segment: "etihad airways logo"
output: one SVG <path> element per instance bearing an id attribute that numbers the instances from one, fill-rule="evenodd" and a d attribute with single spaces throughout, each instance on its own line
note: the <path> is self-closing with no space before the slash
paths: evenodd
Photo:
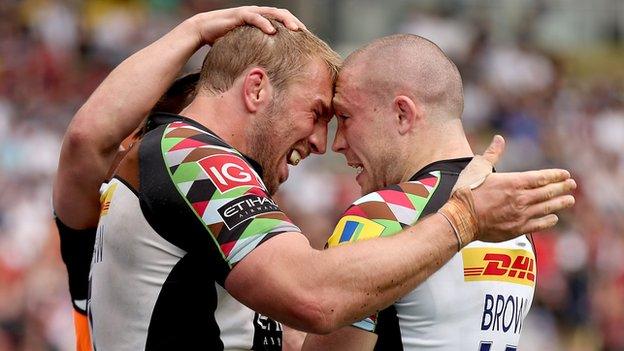
<path id="1" fill-rule="evenodd" d="M 535 259 L 532 252 L 522 249 L 475 248 L 465 248 L 461 250 L 464 268 L 464 281 L 502 281 L 532 286 L 534 286 L 536 274 Z"/>
<path id="2" fill-rule="evenodd" d="M 270 198 L 253 195 L 246 195 L 234 199 L 218 209 L 218 211 L 225 224 L 230 230 L 237 226 L 241 223 L 260 214 L 265 213 L 279 211 L 278 207 Z"/>

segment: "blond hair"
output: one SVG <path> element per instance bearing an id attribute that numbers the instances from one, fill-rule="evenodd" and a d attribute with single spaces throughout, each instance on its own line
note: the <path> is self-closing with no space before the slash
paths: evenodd
<path id="1" fill-rule="evenodd" d="M 206 56 L 202 66 L 199 87 L 213 94 L 225 92 L 230 89 L 236 79 L 247 69 L 251 67 L 260 67 L 266 70 L 271 83 L 278 92 L 282 91 L 294 77 L 303 71 L 304 67 L 314 59 L 319 58 L 325 63 L 329 71 L 333 82 L 335 82 L 341 62 L 340 56 L 323 41 L 307 30 L 291 31 L 275 20 L 270 20 L 277 31 L 273 36 L 265 34 L 257 28 L 252 26 L 241 26 L 231 31 L 216 41 Z"/>

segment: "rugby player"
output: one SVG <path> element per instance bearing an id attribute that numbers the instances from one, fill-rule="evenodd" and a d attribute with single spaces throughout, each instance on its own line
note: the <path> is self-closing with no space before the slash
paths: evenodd
<path id="1" fill-rule="evenodd" d="M 92 350 L 86 311 L 86 304 L 88 292 L 88 275 L 96 236 L 97 222 L 89 223 L 83 222 L 84 229 L 75 229 L 65 224 L 59 217 L 55 210 L 54 217 L 59 234 L 62 259 L 67 267 L 69 284 L 69 290 L 73 308 L 74 322 L 77 350 L 82 351 Z M 153 108 L 153 111 L 179 113 L 190 101 L 199 78 L 199 73 L 190 73 L 177 79 Z M 106 174 L 101 176 L 104 182 L 108 180 L 114 171 L 115 167 L 122 158 L 128 147 L 144 133 L 145 123 L 142 123 L 135 132 L 123 140 L 118 140 L 119 150 L 113 160 L 112 165 Z M 62 206 L 58 205 L 59 210 L 67 216 L 67 213 Z M 99 196 L 99 192 L 92 191 L 92 196 Z M 100 212 L 99 202 L 96 207 L 92 209 Z M 116 136 L 121 139 L 121 134 Z M 96 204 L 87 204 L 93 206 Z"/>
<path id="2" fill-rule="evenodd" d="M 274 22 L 277 33 L 270 37 L 250 27 L 235 29 L 216 42 L 206 57 L 195 99 L 180 115 L 157 114 L 149 121 L 146 134 L 127 152 L 104 193 L 92 267 L 89 315 L 97 349 L 179 349 L 203 346 L 212 349 L 225 348 L 220 329 L 233 315 L 216 315 L 225 289 L 254 310 L 304 330 L 327 333 L 387 306 L 419 283 L 454 255 L 459 244 L 475 240 L 502 241 L 533 229 L 552 226 L 557 218 L 549 213 L 573 205 L 564 183 L 570 174 L 562 170 L 490 175 L 492 163 L 500 152 L 500 140 L 490 154 L 457 181 L 463 184 L 442 209 L 445 215 L 433 215 L 399 235 L 324 251 L 312 250 L 307 240 L 270 199 L 270 195 L 288 176 L 287 160 L 294 165 L 311 152 L 324 153 L 337 56 L 324 43 L 305 30 L 291 32 Z M 153 44 L 129 58 L 111 73 L 75 116 L 65 138 L 59 170 L 76 155 L 101 156 L 107 149 L 90 140 L 101 136 L 98 124 L 112 121 L 129 124 L 150 108 L 192 53 L 207 40 L 205 25 L 215 13 L 195 15 Z M 519 197 L 536 202 L 526 211 L 513 205 Z M 405 255 L 400 262 L 382 252 L 395 252 Z M 365 264 L 373 260 L 381 269 L 373 272 Z M 256 324 L 264 324 L 264 317 L 257 317 Z M 198 315 L 204 323 L 193 323 Z"/>
<path id="3" fill-rule="evenodd" d="M 346 59 L 337 81 L 333 103 L 339 124 L 332 150 L 344 154 L 348 163 L 361 171 L 356 178 L 365 196 L 355 201 L 344 214 L 328 241 L 328 247 L 379 237 L 394 235 L 407 226 L 438 211 L 448 199 L 460 173 L 472 159 L 473 154 L 462 127 L 463 93 L 461 77 L 456 66 L 435 44 L 419 36 L 403 34 L 378 39 L 357 50 Z M 351 326 L 323 336 L 308 334 L 304 350 L 481 350 L 516 350 L 522 326 L 532 301 L 536 278 L 535 258 L 531 242 L 525 235 L 499 243 L 476 241 L 464 246 L 452 259 L 415 289 L 395 301 L 393 305 Z M 568 185 L 573 188 L 575 183 L 570 180 Z"/>
<path id="4" fill-rule="evenodd" d="M 145 131 L 147 119 L 134 118 L 123 124 L 104 124 L 96 136 L 89 139 L 94 142 L 107 142 L 107 149 L 99 148 L 103 152 L 89 157 L 74 157 L 68 162 L 60 162 L 59 173 L 55 182 L 54 215 L 60 238 L 61 254 L 68 271 L 69 289 L 73 310 L 76 339 L 76 350 L 87 351 L 92 349 L 86 310 L 86 305 L 88 290 L 88 277 L 92 256 L 100 210 L 100 193 L 98 189 L 101 184 L 109 180 L 119 162 L 123 158 L 128 147 L 142 136 Z M 186 74 L 177 79 L 157 101 L 151 112 L 178 113 L 192 101 L 200 72 Z M 214 33 L 207 33 L 209 37 L 216 38 L 235 26 L 245 23 L 256 25 L 270 35 L 274 30 L 272 26 L 267 26 L 263 19 L 252 15 L 256 13 L 265 13 L 266 8 L 249 8 L 223 11 L 211 21 L 220 23 L 209 30 Z M 275 19 L 287 22 L 291 28 L 296 29 L 301 23 L 289 12 L 268 10 Z M 61 171 L 82 174 L 77 178 L 60 178 Z M 89 118 L 101 117 L 96 114 Z M 127 134 L 136 127 L 134 133 Z M 99 123 L 95 119 L 91 123 Z M 61 193 L 55 189 L 63 189 Z"/>

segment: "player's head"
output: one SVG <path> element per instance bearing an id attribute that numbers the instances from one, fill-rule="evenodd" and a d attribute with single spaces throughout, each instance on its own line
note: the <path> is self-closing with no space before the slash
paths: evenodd
<path id="1" fill-rule="evenodd" d="M 161 97 L 152 110 L 152 112 L 164 112 L 176 114 L 183 110 L 193 99 L 195 95 L 196 87 L 200 77 L 200 72 L 193 72 L 181 76 L 175 80 L 166 92 Z"/>
<path id="2" fill-rule="evenodd" d="M 437 142 L 430 137 L 443 131 L 451 124 L 461 124 L 459 119 L 463 109 L 463 97 L 461 77 L 456 66 L 435 44 L 419 36 L 402 34 L 378 39 L 352 53 L 345 61 L 336 83 L 333 105 L 338 121 L 338 128 L 332 150 L 344 154 L 349 164 L 361 171 L 356 178 L 364 194 L 388 185 L 398 183 L 404 180 L 410 168 L 405 166 L 413 153 L 428 149 L 422 146 Z"/>
<path id="3" fill-rule="evenodd" d="M 236 146 L 263 166 L 263 179 L 269 191 L 273 193 L 288 176 L 288 163 L 295 164 L 311 153 L 324 153 L 326 148 L 327 124 L 332 115 L 331 106 L 333 87 L 340 63 L 340 58 L 327 44 L 307 30 L 291 31 L 278 22 L 271 21 L 277 32 L 273 35 L 267 35 L 255 27 L 243 26 L 235 29 L 216 41 L 204 60 L 197 94 L 216 96 L 233 92 L 239 111 L 247 117 L 245 121 L 246 145 Z"/>
<path id="4" fill-rule="evenodd" d="M 194 98 L 197 84 L 200 75 L 199 71 L 191 73 L 185 74 L 176 79 L 164 94 L 160 98 L 154 107 L 152 108 L 151 113 L 159 112 L 163 112 L 176 114 L 183 110 Z M 144 135 L 146 131 L 148 118 L 146 117 L 132 134 L 127 137 L 121 144 L 122 151 L 126 149 L 133 143 Z"/>

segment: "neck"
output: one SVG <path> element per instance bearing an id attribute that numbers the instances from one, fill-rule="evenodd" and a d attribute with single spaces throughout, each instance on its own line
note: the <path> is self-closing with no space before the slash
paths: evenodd
<path id="1" fill-rule="evenodd" d="M 454 119 L 439 126 L 439 128 L 430 128 L 429 132 L 425 135 L 415 135 L 414 140 L 419 140 L 420 142 L 411 143 L 411 145 L 419 145 L 416 151 L 413 147 L 409 147 L 407 151 L 407 167 L 404 173 L 402 181 L 407 181 L 417 172 L 429 164 L 437 161 L 474 156 L 473 152 L 468 142 L 461 123 L 461 119 Z"/>
<path id="2" fill-rule="evenodd" d="M 247 153 L 247 142 L 245 132 L 246 129 L 240 127 L 244 122 L 244 113 L 235 102 L 231 92 L 228 92 L 213 95 L 209 95 L 200 91 L 196 98 L 179 114 L 196 121 L 203 125 L 218 135 L 222 139 L 235 148 L 243 153 Z"/>

